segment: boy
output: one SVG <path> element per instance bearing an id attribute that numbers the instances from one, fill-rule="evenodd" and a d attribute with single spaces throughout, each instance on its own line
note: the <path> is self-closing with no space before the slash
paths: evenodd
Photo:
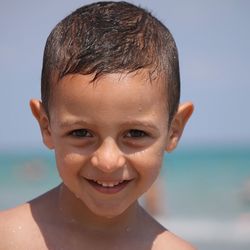
<path id="1" fill-rule="evenodd" d="M 44 144 L 55 151 L 57 168 L 62 179 L 62 184 L 44 195 L 16 208 L 0 213 L 0 249 L 92 249 L 101 250 L 124 249 L 183 250 L 194 249 L 191 245 L 168 231 L 144 211 L 137 201 L 140 196 L 148 190 L 158 175 L 161 167 L 164 151 L 170 152 L 176 147 L 185 125 L 192 113 L 193 107 L 191 103 L 179 104 L 180 91 L 178 57 L 175 43 L 168 29 L 147 11 L 125 2 L 101 2 L 85 6 L 78 9 L 59 23 L 53 30 L 47 40 L 44 55 L 41 86 L 42 100 L 31 100 L 30 104 L 32 112 L 40 126 Z"/>

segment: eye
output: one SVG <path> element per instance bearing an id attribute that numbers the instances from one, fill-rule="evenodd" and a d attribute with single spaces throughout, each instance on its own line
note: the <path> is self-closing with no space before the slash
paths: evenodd
<path id="1" fill-rule="evenodd" d="M 92 137 L 92 134 L 86 129 L 78 129 L 73 131 L 69 134 L 75 137 Z"/>
<path id="2" fill-rule="evenodd" d="M 139 138 L 148 136 L 148 134 L 141 130 L 133 129 L 131 131 L 130 129 L 126 135 L 126 137 L 131 138 Z"/>

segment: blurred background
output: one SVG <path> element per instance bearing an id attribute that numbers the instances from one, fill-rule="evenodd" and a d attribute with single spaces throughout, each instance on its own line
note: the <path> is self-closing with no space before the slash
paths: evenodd
<path id="1" fill-rule="evenodd" d="M 214 1 L 182 0 L 168 1 L 139 0 L 130 2 L 148 9 L 168 27 L 174 36 L 179 50 L 182 86 L 182 101 L 192 100 L 195 106 L 195 111 L 185 131 L 179 146 L 175 152 L 165 156 L 163 171 L 150 197 L 157 208 L 151 212 L 170 230 L 192 242 L 200 249 L 238 249 L 250 249 L 250 119 L 249 104 L 250 86 L 249 82 L 250 62 L 250 2 L 246 0 L 226 0 Z M 44 46 L 48 35 L 53 27 L 64 17 L 77 8 L 92 1 L 79 1 L 55 0 L 33 1 L 1 0 L 0 5 L 0 128 L 0 210 L 12 207 L 31 199 L 61 183 L 56 171 L 53 154 L 43 146 L 38 127 L 30 112 L 29 105 L 30 98 L 40 98 L 40 76 Z"/>

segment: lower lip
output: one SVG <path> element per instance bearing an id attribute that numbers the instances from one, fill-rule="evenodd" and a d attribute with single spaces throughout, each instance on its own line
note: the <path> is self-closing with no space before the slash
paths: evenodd
<path id="1" fill-rule="evenodd" d="M 119 184 L 112 187 L 104 187 L 101 185 L 91 180 L 86 179 L 89 184 L 96 190 L 101 193 L 106 194 L 115 194 L 123 190 L 130 182 L 131 181 L 124 181 L 121 183 L 119 183 Z"/>

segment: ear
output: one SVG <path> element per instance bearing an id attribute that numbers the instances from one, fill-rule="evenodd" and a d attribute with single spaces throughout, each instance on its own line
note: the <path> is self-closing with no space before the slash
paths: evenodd
<path id="1" fill-rule="evenodd" d="M 169 152 L 173 151 L 176 147 L 180 139 L 183 132 L 185 126 L 187 122 L 191 116 L 193 112 L 194 108 L 193 104 L 189 102 L 188 102 L 179 106 L 178 110 L 176 114 L 171 123 L 171 125 L 169 131 L 169 135 L 167 144 L 166 151 Z"/>
<path id="2" fill-rule="evenodd" d="M 34 99 L 30 100 L 30 107 L 34 117 L 35 117 L 39 124 L 43 140 L 43 142 L 49 149 L 53 149 L 54 148 L 51 134 L 50 123 L 49 119 L 44 109 L 42 102 L 38 100 Z"/>

